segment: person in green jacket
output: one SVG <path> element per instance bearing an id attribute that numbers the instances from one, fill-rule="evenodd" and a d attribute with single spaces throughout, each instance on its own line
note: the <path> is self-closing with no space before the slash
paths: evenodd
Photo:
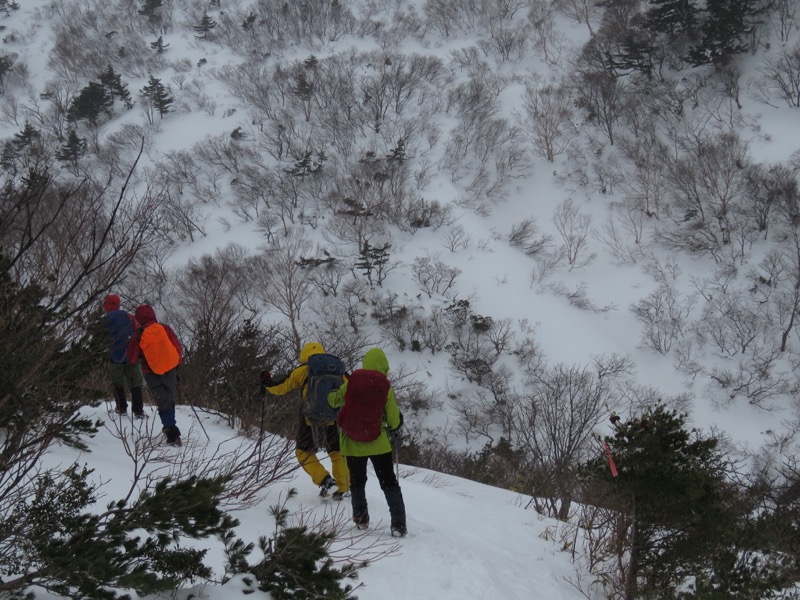
<path id="1" fill-rule="evenodd" d="M 402 415 L 397 404 L 393 389 L 386 376 L 389 370 L 388 360 L 382 349 L 374 348 L 367 351 L 362 362 L 362 369 L 354 371 L 341 387 L 328 395 L 328 402 L 334 409 L 339 409 L 340 443 L 341 454 L 345 457 L 350 475 L 350 485 L 353 519 L 359 529 L 366 529 L 369 524 L 369 515 L 365 489 L 367 478 L 367 461 L 371 461 L 389 508 L 391 519 L 391 534 L 397 538 L 407 534 L 405 506 L 400 486 L 393 468 L 391 434 L 402 425 Z"/>

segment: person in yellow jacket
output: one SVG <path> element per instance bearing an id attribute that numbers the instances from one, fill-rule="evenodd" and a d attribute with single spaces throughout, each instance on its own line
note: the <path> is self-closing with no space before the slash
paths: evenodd
<path id="1" fill-rule="evenodd" d="M 349 476 L 346 465 L 340 454 L 338 429 L 335 421 L 326 424 L 320 435 L 315 436 L 310 422 L 300 410 L 296 436 L 296 446 L 295 453 L 300 464 L 304 470 L 320 488 L 320 497 L 326 497 L 330 494 L 333 500 L 341 500 L 349 489 Z M 266 392 L 277 396 L 281 396 L 302 387 L 303 398 L 307 397 L 308 360 L 311 355 L 326 353 L 322 343 L 311 342 L 304 345 L 299 355 L 300 365 L 293 370 L 281 384 L 265 387 Z M 318 445 L 328 452 L 332 468 L 332 476 L 317 458 Z M 331 495 L 330 491 L 335 485 L 337 489 Z"/>

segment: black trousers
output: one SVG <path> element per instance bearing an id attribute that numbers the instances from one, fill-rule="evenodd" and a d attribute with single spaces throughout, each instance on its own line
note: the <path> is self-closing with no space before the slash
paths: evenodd
<path id="1" fill-rule="evenodd" d="M 347 463 L 350 474 L 350 487 L 354 521 L 368 523 L 369 516 L 365 490 L 367 479 L 367 461 L 371 461 L 380 485 L 388 504 L 392 526 L 406 525 L 406 518 L 404 502 L 400 486 L 393 468 L 392 452 L 383 454 L 370 456 L 347 456 Z"/>

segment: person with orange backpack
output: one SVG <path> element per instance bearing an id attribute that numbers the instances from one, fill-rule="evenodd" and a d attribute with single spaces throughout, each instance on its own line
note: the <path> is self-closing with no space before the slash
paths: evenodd
<path id="1" fill-rule="evenodd" d="M 140 364 L 150 393 L 156 400 L 158 410 L 167 444 L 181 446 L 181 433 L 176 424 L 175 411 L 175 398 L 177 387 L 177 368 L 181 362 L 182 354 L 182 347 L 171 326 L 158 322 L 153 308 L 146 303 L 136 307 L 135 316 L 140 328 L 131 337 L 126 354 L 127 361 L 131 364 Z"/>
<path id="2" fill-rule="evenodd" d="M 387 374 L 389 370 L 389 362 L 384 352 L 377 347 L 366 352 L 362 362 L 362 368 L 354 370 L 340 388 L 327 396 L 331 407 L 339 410 L 337 419 L 340 433 L 340 449 L 347 462 L 350 478 L 351 501 L 354 521 L 359 529 L 366 529 L 369 525 L 369 515 L 365 489 L 367 478 L 367 464 L 370 460 L 388 505 L 391 521 L 391 536 L 402 537 L 407 533 L 405 505 L 398 479 L 393 469 L 391 436 L 402 426 L 403 419 Z"/>

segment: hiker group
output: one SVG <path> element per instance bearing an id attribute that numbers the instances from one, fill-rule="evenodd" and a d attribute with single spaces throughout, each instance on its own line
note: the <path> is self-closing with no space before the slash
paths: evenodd
<path id="1" fill-rule="evenodd" d="M 295 453 L 300 465 L 319 488 L 321 497 L 339 500 L 350 495 L 354 522 L 361 529 L 368 528 L 370 520 L 366 496 L 367 466 L 371 462 L 390 512 L 392 535 L 400 537 L 407 533 L 405 507 L 398 479 L 394 471 L 392 442 L 403 422 L 389 378 L 389 362 L 384 352 L 375 347 L 363 356 L 362 367 L 348 374 L 343 361 L 327 352 L 321 343 L 310 342 L 299 353 L 299 365 L 280 383 L 273 381 L 268 370 L 261 371 L 260 378 L 262 391 L 279 397 L 299 388 L 303 400 L 297 423 Z M 170 326 L 159 322 L 152 307 L 141 303 L 132 314 L 122 310 L 119 295 L 110 294 L 104 299 L 105 326 L 109 335 L 109 375 L 113 389 L 117 414 L 126 416 L 128 407 L 126 385 L 130 394 L 133 418 L 146 419 L 142 395 L 143 379 L 156 405 L 167 444 L 181 446 L 181 433 L 176 423 L 175 399 L 179 384 L 177 373 L 184 349 Z M 317 451 L 321 449 L 328 451 L 332 474 L 318 461 Z"/>
<path id="2" fill-rule="evenodd" d="M 282 383 L 271 382 L 268 371 L 262 372 L 261 383 L 267 393 L 280 396 L 300 388 L 303 401 L 298 416 L 295 453 L 302 468 L 320 488 L 320 496 L 340 500 L 350 494 L 353 520 L 359 529 L 368 529 L 370 518 L 366 496 L 367 462 L 371 462 L 389 508 L 391 535 L 402 538 L 407 532 L 405 506 L 399 482 L 393 468 L 391 435 L 395 435 L 403 422 L 391 384 L 388 379 L 389 364 L 385 353 L 377 347 L 367 351 L 363 358 L 362 367 L 348 375 L 341 360 L 327 353 L 321 343 L 311 342 L 302 347 L 299 357 L 299 364 Z M 332 474 L 321 464 L 316 454 L 320 448 L 328 452 Z"/>
<path id="3" fill-rule="evenodd" d="M 164 434 L 168 444 L 181 446 L 181 433 L 176 423 L 175 410 L 175 398 L 177 390 L 177 368 L 181 361 L 183 349 L 171 326 L 158 322 L 154 309 L 148 304 L 140 304 L 133 315 L 121 309 L 121 298 L 115 294 L 109 294 L 104 298 L 105 326 L 109 336 L 109 375 L 114 393 L 116 414 L 126 415 L 128 406 L 126 384 L 130 393 L 133 418 L 142 419 L 147 417 L 144 410 L 142 394 L 142 379 L 146 382 L 151 397 L 155 399 Z"/>

